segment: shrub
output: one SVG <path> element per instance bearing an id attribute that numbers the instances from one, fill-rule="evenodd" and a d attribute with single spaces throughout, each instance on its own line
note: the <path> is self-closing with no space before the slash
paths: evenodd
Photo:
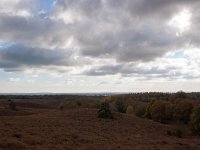
<path id="1" fill-rule="evenodd" d="M 134 112 L 133 107 L 134 106 L 128 106 L 126 110 L 126 113 L 131 114 Z"/>
<path id="2" fill-rule="evenodd" d="M 126 111 L 125 105 L 124 104 L 122 100 L 117 100 L 115 103 L 115 107 L 117 111 L 121 113 L 125 113 Z"/>
<path id="3" fill-rule="evenodd" d="M 195 135 L 200 135 L 200 105 L 195 108 L 193 110 L 191 117 L 191 122 L 190 122 L 192 133 Z"/>
<path id="4" fill-rule="evenodd" d="M 18 110 L 16 108 L 16 103 L 14 101 L 10 100 L 9 100 L 9 108 L 12 110 L 16 110 L 14 111 Z"/>
<path id="5" fill-rule="evenodd" d="M 144 116 L 149 119 L 151 119 L 151 115 L 152 105 L 154 104 L 155 100 L 151 100 L 148 104 L 146 109 L 145 114 Z"/>
<path id="6" fill-rule="evenodd" d="M 109 119 L 113 118 L 110 108 L 110 106 L 108 102 L 103 102 L 102 104 L 101 102 L 100 108 L 97 113 L 97 116 L 100 118 L 111 118 Z"/>
<path id="7" fill-rule="evenodd" d="M 101 101 L 95 101 L 97 100 L 89 102 L 88 107 L 90 108 L 94 108 L 99 109 L 101 105 Z"/>
<path id="8" fill-rule="evenodd" d="M 173 113 L 174 119 L 177 119 L 175 120 L 180 121 L 184 123 L 188 123 L 189 119 L 190 121 L 190 116 L 192 112 L 193 106 L 190 102 L 184 101 L 180 101 L 176 103 L 174 109 Z"/>
<path id="9" fill-rule="evenodd" d="M 167 135 L 170 136 L 174 134 L 169 130 L 167 130 Z"/>
<path id="10" fill-rule="evenodd" d="M 79 107 L 83 104 L 79 101 L 76 101 L 76 105 Z"/>
<path id="11" fill-rule="evenodd" d="M 168 120 L 173 120 L 173 104 L 169 102 L 166 102 L 165 109 L 165 119 Z"/>
<path id="12" fill-rule="evenodd" d="M 144 117 L 146 110 L 146 106 L 141 104 L 142 105 L 139 105 L 136 107 L 134 112 L 137 117 Z"/>
<path id="13" fill-rule="evenodd" d="M 167 130 L 167 135 L 170 136 L 175 136 L 179 138 L 182 138 L 183 136 L 183 131 L 181 129 L 177 129 L 174 131 Z"/>
<path id="14" fill-rule="evenodd" d="M 187 98 L 187 93 L 183 92 L 184 91 L 180 91 L 174 94 L 176 99 L 180 98 L 185 99 L 183 98 Z"/>
<path id="15" fill-rule="evenodd" d="M 59 110 L 63 110 L 64 108 L 64 104 L 62 103 L 60 104 L 59 104 L 58 108 Z"/>
<path id="16" fill-rule="evenodd" d="M 150 111 L 151 115 L 151 118 L 156 121 L 163 122 L 167 120 L 170 120 L 172 117 L 172 108 L 170 103 L 165 101 L 156 101 L 152 104 L 151 113 Z"/>
<path id="17" fill-rule="evenodd" d="M 179 138 L 182 138 L 183 134 L 182 130 L 178 129 L 176 129 L 176 131 L 174 133 L 175 136 Z"/>
<path id="18" fill-rule="evenodd" d="M 172 115 L 172 108 L 169 102 L 163 101 L 155 101 L 152 105 L 150 113 L 151 114 L 151 118 L 156 121 L 163 122 L 167 120 L 170 120 Z"/>
<path id="19" fill-rule="evenodd" d="M 80 107 L 77 102 L 77 101 L 72 100 L 69 100 L 61 102 L 58 106 L 58 109 L 62 110 L 71 109 L 77 108 Z"/>
<path id="20" fill-rule="evenodd" d="M 165 118 L 165 103 L 161 101 L 155 101 L 155 102 L 152 106 L 151 113 L 150 111 L 151 117 L 152 119 L 158 121 L 163 122 L 163 121 Z"/>

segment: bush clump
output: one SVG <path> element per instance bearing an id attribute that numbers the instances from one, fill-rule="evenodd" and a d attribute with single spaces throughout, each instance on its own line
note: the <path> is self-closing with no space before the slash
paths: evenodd
<path id="1" fill-rule="evenodd" d="M 195 135 L 200 135 L 200 105 L 195 108 L 193 110 L 191 117 L 191 122 L 190 122 L 192 133 Z"/>
<path id="2" fill-rule="evenodd" d="M 105 118 L 112 119 L 113 117 L 112 112 L 111 114 L 110 106 L 108 102 L 103 102 L 102 104 L 101 102 L 100 108 L 97 113 L 97 116 L 100 118 Z"/>
<path id="3" fill-rule="evenodd" d="M 126 109 L 124 104 L 122 100 L 117 100 L 115 103 L 115 107 L 117 111 L 117 112 L 124 113 L 126 112 Z"/>
<path id="4" fill-rule="evenodd" d="M 173 120 L 173 109 L 174 107 L 172 103 L 170 102 L 166 102 L 165 109 L 165 119 L 168 120 Z"/>
<path id="5" fill-rule="evenodd" d="M 165 101 L 156 101 L 152 104 L 151 113 L 150 111 L 151 117 L 152 119 L 156 121 L 162 122 L 162 123 L 166 121 L 167 120 L 173 119 L 172 118 L 172 107 L 170 103 Z"/>
<path id="6" fill-rule="evenodd" d="M 187 101 L 180 101 L 176 103 L 174 107 L 173 116 L 175 120 L 185 123 L 188 123 L 190 119 L 190 116 L 192 112 L 193 107 L 192 103 L 191 103 Z"/>
<path id="7" fill-rule="evenodd" d="M 79 107 L 83 105 L 82 104 L 81 101 L 76 101 L 76 105 Z"/>
<path id="8" fill-rule="evenodd" d="M 129 105 L 126 110 L 126 113 L 129 114 L 133 114 L 134 112 L 133 106 L 131 106 Z"/>
<path id="9" fill-rule="evenodd" d="M 61 103 L 56 107 L 60 110 L 64 110 L 64 103 Z"/>
<path id="10" fill-rule="evenodd" d="M 176 129 L 176 130 L 174 134 L 176 137 L 181 138 L 183 137 L 183 131 L 179 129 Z"/>
<path id="11" fill-rule="evenodd" d="M 183 92 L 184 91 L 180 91 L 174 94 L 174 95 L 176 99 L 181 98 L 182 99 L 187 98 L 187 93 Z"/>
<path id="12" fill-rule="evenodd" d="M 17 104 L 13 101 L 9 99 L 8 102 L 9 100 L 9 108 L 12 110 L 16 111 L 17 110 L 16 105 Z"/>
<path id="13" fill-rule="evenodd" d="M 175 129 L 177 130 L 173 131 L 168 130 L 167 133 L 168 136 L 175 136 L 179 138 L 182 138 L 183 136 L 183 131 L 180 129 Z"/>
<path id="14" fill-rule="evenodd" d="M 144 116 L 149 119 L 153 119 L 151 117 L 152 105 L 154 104 L 155 100 L 151 100 L 148 104 L 146 109 L 145 114 Z"/>
<path id="15" fill-rule="evenodd" d="M 136 107 L 134 112 L 137 117 L 144 117 L 146 110 L 147 109 L 145 105 L 141 104 L 137 106 Z"/>
<path id="16" fill-rule="evenodd" d="M 89 101 L 88 107 L 90 108 L 94 108 L 99 109 L 101 104 L 101 101 L 97 101 L 95 100 L 90 102 Z"/>

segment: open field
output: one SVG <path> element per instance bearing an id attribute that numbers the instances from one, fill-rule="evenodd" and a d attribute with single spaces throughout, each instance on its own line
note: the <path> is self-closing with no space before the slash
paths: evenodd
<path id="1" fill-rule="evenodd" d="M 1 100 L 0 105 L 0 149 L 4 150 L 39 149 L 43 150 L 64 149 L 86 149 L 84 150 L 93 149 L 134 149 L 139 150 L 143 149 L 154 150 L 160 149 L 173 150 L 181 149 L 182 150 L 195 150 L 200 149 L 200 137 L 190 135 L 186 125 L 168 124 L 163 124 L 150 120 L 137 117 L 131 114 L 125 114 L 114 112 L 114 119 L 105 119 L 97 118 L 97 113 L 98 109 L 92 108 L 85 104 L 84 99 L 80 107 L 74 107 L 70 109 L 59 110 L 57 107 L 62 100 L 55 101 L 42 99 L 39 100 L 16 100 L 17 107 L 19 106 L 17 111 L 10 110 L 6 107 L 8 102 L 5 100 Z M 176 130 L 177 127 L 183 129 L 185 134 L 181 139 L 175 136 L 169 136 L 166 132 Z"/>

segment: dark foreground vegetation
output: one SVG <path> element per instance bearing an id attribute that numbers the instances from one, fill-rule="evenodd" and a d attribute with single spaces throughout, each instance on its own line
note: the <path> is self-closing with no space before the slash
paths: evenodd
<path id="1" fill-rule="evenodd" d="M 4 95 L 0 96 L 0 149 L 6 150 L 15 149 L 88 149 L 161 149 L 200 149 L 200 93 L 186 93 L 181 91 L 176 93 L 158 93 L 154 92 L 148 93 L 140 93 L 126 94 L 107 96 L 91 96 L 59 95 L 36 95 L 30 96 L 20 95 Z"/>

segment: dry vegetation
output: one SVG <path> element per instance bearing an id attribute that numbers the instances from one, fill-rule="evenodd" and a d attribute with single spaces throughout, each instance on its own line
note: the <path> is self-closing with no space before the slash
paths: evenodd
<path id="1" fill-rule="evenodd" d="M 84 150 L 93 149 L 134 149 L 139 150 L 144 149 L 153 150 L 158 149 L 175 150 L 179 149 L 184 150 L 195 150 L 200 149 L 200 138 L 195 130 L 200 128 L 195 122 L 199 122 L 199 109 L 198 105 L 199 101 L 198 97 L 194 99 L 179 93 L 178 94 L 160 97 L 159 102 L 157 97 L 144 94 L 143 96 L 133 95 L 123 95 L 107 97 L 73 96 L 67 96 L 21 97 L 2 97 L 0 101 L 0 149 L 4 150 L 43 149 L 49 150 L 60 149 L 86 149 Z M 102 107 L 101 102 L 106 101 L 109 103 L 113 118 L 109 119 L 98 118 L 97 113 L 100 107 Z M 15 102 L 17 110 L 11 110 L 9 107 L 9 103 L 8 99 L 12 99 L 13 102 Z M 191 120 L 187 120 L 189 115 L 185 113 L 192 113 L 191 118 Z M 191 103 L 195 107 L 192 112 L 189 103 Z M 185 118 L 180 117 L 182 112 Z M 192 134 L 193 129 L 197 135 Z M 180 121 L 176 121 L 178 116 Z M 147 116 L 151 119 L 146 118 Z"/>

